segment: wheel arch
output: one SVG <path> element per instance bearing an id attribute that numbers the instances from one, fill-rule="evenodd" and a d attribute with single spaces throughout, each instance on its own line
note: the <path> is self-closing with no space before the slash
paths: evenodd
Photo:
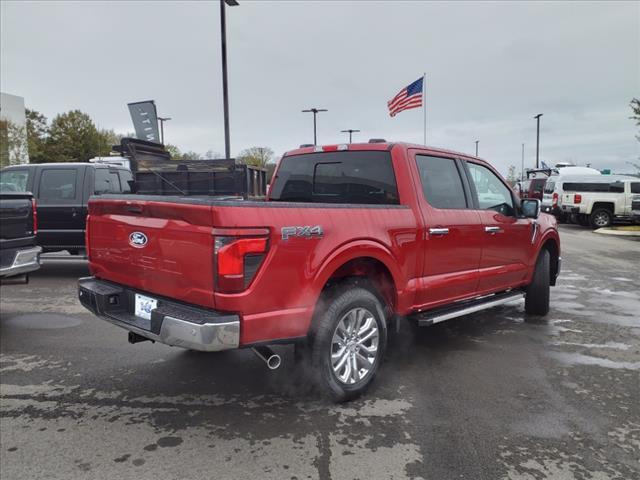
<path id="1" fill-rule="evenodd" d="M 393 313 L 399 301 L 399 293 L 398 286 L 402 284 L 402 276 L 396 261 L 391 252 L 382 245 L 372 241 L 360 241 L 360 242 L 344 245 L 338 249 L 327 259 L 319 270 L 314 281 L 314 295 L 318 300 L 314 308 L 314 314 L 322 300 L 323 293 L 339 283 L 346 281 L 351 281 L 358 278 L 364 278 L 374 291 L 381 301 L 387 308 L 389 314 Z"/>
<path id="2" fill-rule="evenodd" d="M 550 255 L 550 285 L 555 286 L 557 277 L 559 273 L 560 265 L 560 250 L 559 243 L 557 239 L 553 237 L 548 237 L 543 240 L 536 259 L 540 254 L 544 250 L 548 251 Z"/>

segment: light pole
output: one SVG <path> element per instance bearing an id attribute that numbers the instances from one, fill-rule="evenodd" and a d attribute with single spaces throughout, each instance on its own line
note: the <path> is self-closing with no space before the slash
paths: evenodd
<path id="1" fill-rule="evenodd" d="M 537 128 L 536 149 L 536 169 L 539 169 L 539 147 L 540 127 L 540 117 L 544 115 L 541 113 L 533 117 L 537 120 Z"/>
<path id="2" fill-rule="evenodd" d="M 347 129 L 345 130 L 341 130 L 342 133 L 349 133 L 349 143 L 352 143 L 352 133 L 356 132 L 360 132 L 360 130 L 354 129 Z"/>
<path id="3" fill-rule="evenodd" d="M 160 128 L 161 142 L 163 146 L 164 144 L 164 122 L 167 121 L 171 120 L 171 117 L 158 117 L 158 121 L 160 122 Z"/>
<path id="4" fill-rule="evenodd" d="M 522 143 L 522 147 L 521 166 L 521 181 L 523 181 L 525 180 L 524 163 L 524 149 L 525 145 L 526 144 Z"/>
<path id="5" fill-rule="evenodd" d="M 227 70 L 226 32 L 225 4 L 231 6 L 237 6 L 238 4 L 237 0 L 220 0 L 221 35 L 222 61 L 223 87 L 224 120 L 225 140 L 225 158 L 230 159 L 230 144 L 229 121 L 228 89 Z"/>
<path id="6" fill-rule="evenodd" d="M 476 140 L 475 143 L 475 155 L 477 158 L 478 154 L 478 148 L 479 140 Z"/>
<path id="7" fill-rule="evenodd" d="M 303 113 L 313 112 L 314 134 L 314 146 L 317 145 L 316 121 L 316 116 L 318 112 L 325 112 L 329 110 L 325 109 L 312 108 L 310 109 L 302 110 Z"/>

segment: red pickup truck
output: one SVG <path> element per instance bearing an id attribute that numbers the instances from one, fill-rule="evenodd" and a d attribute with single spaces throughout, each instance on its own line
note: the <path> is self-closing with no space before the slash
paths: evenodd
<path id="1" fill-rule="evenodd" d="M 519 200 L 499 174 L 484 160 L 454 152 L 401 143 L 370 143 L 300 148 L 283 155 L 265 201 L 226 200 L 204 197 L 123 194 L 94 197 L 89 203 L 86 242 L 92 276 L 78 280 L 80 302 L 99 317 L 129 331 L 130 342 L 150 340 L 188 349 L 210 351 L 251 347 L 274 369 L 281 362 L 268 345 L 294 342 L 314 368 L 320 387 L 336 401 L 351 399 L 364 391 L 378 371 L 385 351 L 388 325 L 391 321 L 410 321 L 425 326 L 525 297 L 526 313 L 545 316 L 549 308 L 549 290 L 560 270 L 560 244 L 555 218 L 540 212 L 540 200 Z"/>

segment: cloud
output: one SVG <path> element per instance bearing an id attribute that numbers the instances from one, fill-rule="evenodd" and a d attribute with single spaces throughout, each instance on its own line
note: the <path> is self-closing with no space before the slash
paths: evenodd
<path id="1" fill-rule="evenodd" d="M 535 114 L 542 112 L 541 157 L 552 162 L 571 158 L 603 168 L 624 169 L 626 161 L 639 158 L 640 152 L 628 104 L 640 85 L 640 5 L 636 2 L 382 2 L 244 1 L 227 11 L 232 154 L 253 145 L 266 145 L 280 153 L 312 140 L 312 118 L 300 110 L 315 106 L 330 109 L 318 117 L 318 136 L 321 143 L 345 142 L 344 128 L 362 129 L 355 139 L 378 137 L 422 143 L 422 112 L 414 109 L 389 119 L 385 103 L 400 89 L 426 72 L 428 143 L 473 153 L 475 139 L 480 140 L 480 154 L 504 172 L 511 163 L 519 167 L 523 142 L 528 165 L 535 160 Z M 219 6 L 217 2 L 147 2 L 1 2 L 1 83 L 3 91 L 23 96 L 28 106 L 51 116 L 76 107 L 88 113 L 103 127 L 131 132 L 126 102 L 155 98 L 160 114 L 173 117 L 166 125 L 166 140 L 187 150 L 224 152 L 220 60 Z"/>

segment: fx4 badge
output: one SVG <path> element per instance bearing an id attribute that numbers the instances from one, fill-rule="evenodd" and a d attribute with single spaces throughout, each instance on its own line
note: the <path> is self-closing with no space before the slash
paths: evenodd
<path id="1" fill-rule="evenodd" d="M 282 240 L 287 240 L 292 237 L 299 237 L 309 239 L 314 237 L 319 238 L 323 236 L 323 228 L 319 225 L 314 226 L 290 226 L 282 227 L 281 230 Z"/>

